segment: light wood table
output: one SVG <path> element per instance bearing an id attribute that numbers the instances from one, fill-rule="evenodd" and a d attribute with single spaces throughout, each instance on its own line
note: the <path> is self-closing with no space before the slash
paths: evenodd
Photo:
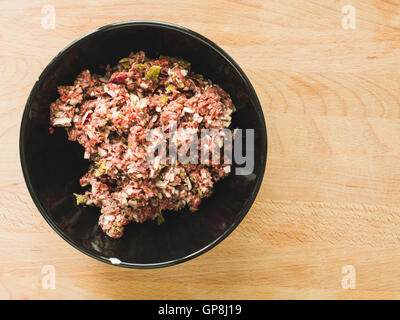
<path id="1" fill-rule="evenodd" d="M 37 1 L 3 0 L 0 4 L 0 298 L 23 299 L 94 298 L 163 299 L 239 298 L 274 299 L 400 298 L 400 3 L 396 1 L 364 0 L 329 1 L 325 0 L 169 1 L 107 1 L 103 0 Z M 227 239 L 206 254 L 184 264 L 157 270 L 130 270 L 103 264 L 77 251 L 58 236 L 43 219 L 30 198 L 20 169 L 18 143 L 20 122 L 25 102 L 36 79 L 51 59 L 70 42 L 93 29 L 113 22 L 146 19 L 175 23 L 199 32 L 224 48 L 246 72 L 256 89 L 264 110 L 269 137 L 267 169 L 259 195 L 244 221 Z M 54 266 L 56 273 L 56 289 L 43 289 L 42 284 L 42 268 L 46 265 Z M 356 10 L 356 29 L 344 29 L 342 7 L 351 3 Z M 47 11 L 41 11 L 45 5 L 52 5 L 56 12 L 56 29 L 44 29 L 41 22 Z M 343 270 L 355 270 L 355 289 L 348 288 Z"/>

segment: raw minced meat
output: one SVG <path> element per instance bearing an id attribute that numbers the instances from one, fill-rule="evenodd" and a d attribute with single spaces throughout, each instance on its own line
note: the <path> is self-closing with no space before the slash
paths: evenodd
<path id="1" fill-rule="evenodd" d="M 149 162 L 146 154 L 159 142 L 172 140 L 171 131 L 174 125 L 176 130 L 184 129 L 196 135 L 202 129 L 225 129 L 231 124 L 231 114 L 235 108 L 229 95 L 219 86 L 190 71 L 190 63 L 181 59 L 161 56 L 157 59 L 147 59 L 144 52 L 136 52 L 120 60 L 115 67 L 106 66 L 104 76 L 93 74 L 88 70 L 82 71 L 77 77 L 72 86 L 58 86 L 59 98 L 50 105 L 50 134 L 53 127 L 65 127 L 70 141 L 78 141 L 84 148 L 84 157 L 90 161 L 89 171 L 80 179 L 81 187 L 91 187 L 83 194 L 75 194 L 77 205 L 94 205 L 101 209 L 99 224 L 110 238 L 120 238 L 126 225 L 131 221 L 143 222 L 149 219 L 163 221 L 162 212 L 166 210 L 178 210 L 186 206 L 193 211 L 198 209 L 202 198 L 210 196 L 215 182 L 230 173 L 230 165 L 210 162 L 195 163 L 170 160 L 168 155 L 161 160 L 160 154 Z M 149 131 L 160 127 L 162 135 L 148 139 Z M 178 144 L 188 143 L 192 138 L 183 136 Z"/>

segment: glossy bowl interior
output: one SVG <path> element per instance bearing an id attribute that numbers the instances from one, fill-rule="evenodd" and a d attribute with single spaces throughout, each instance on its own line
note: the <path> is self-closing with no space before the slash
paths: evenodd
<path id="1" fill-rule="evenodd" d="M 241 221 L 254 201 L 263 177 L 266 161 L 267 136 L 263 114 L 257 97 L 248 79 L 236 63 L 219 47 L 202 36 L 187 29 L 169 24 L 157 22 L 136 21 L 109 25 L 90 33 L 71 44 L 52 60 L 43 72 L 33 88 L 26 105 L 21 125 L 20 138 L 21 163 L 27 186 L 36 205 L 43 216 L 56 232 L 72 245 L 88 255 L 107 263 L 116 263 L 120 266 L 138 268 L 149 268 L 167 266 L 188 260 L 208 250 L 225 238 Z M 230 94 L 237 109 L 233 116 L 231 128 L 255 129 L 254 157 L 255 161 L 253 173 L 242 176 L 231 173 L 228 177 L 216 184 L 213 195 L 201 204 L 199 211 L 192 213 L 185 209 L 175 213 L 165 215 L 165 223 L 159 226 L 154 222 L 150 221 L 143 224 L 131 223 L 126 229 L 124 236 L 118 240 L 111 239 L 104 234 L 98 225 L 99 208 L 76 206 L 72 193 L 83 192 L 78 181 L 87 170 L 89 161 L 83 159 L 83 149 L 78 143 L 68 141 L 65 130 L 57 128 L 52 136 L 48 134 L 49 104 L 57 98 L 57 85 L 71 85 L 78 72 L 88 68 L 93 72 L 102 72 L 97 67 L 108 64 L 113 65 L 122 57 L 139 50 L 145 51 L 147 56 L 155 58 L 160 55 L 177 56 L 192 62 L 192 69 L 217 83 Z"/>

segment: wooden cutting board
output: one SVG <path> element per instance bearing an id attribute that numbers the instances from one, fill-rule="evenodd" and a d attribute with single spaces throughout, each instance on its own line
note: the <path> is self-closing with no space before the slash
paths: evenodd
<path id="1" fill-rule="evenodd" d="M 7 0 L 0 2 L 0 297 L 15 299 L 62 298 L 195 299 L 208 298 L 305 299 L 400 298 L 400 2 L 375 0 L 325 0 L 167 1 L 109 1 L 103 0 L 35 1 Z M 25 186 L 19 162 L 18 141 L 20 122 L 25 102 L 36 79 L 50 60 L 71 41 L 96 28 L 113 22 L 144 19 L 164 21 L 181 25 L 203 34 L 226 50 L 245 71 L 256 89 L 265 114 L 269 139 L 267 169 L 262 187 L 250 212 L 238 228 L 218 246 L 200 257 L 180 265 L 158 270 L 129 270 L 107 265 L 90 258 L 71 247 L 48 226 L 34 205 Z M 42 284 L 50 269 L 56 272 L 56 289 Z M 50 29 L 52 9 L 55 13 L 55 29 Z"/>

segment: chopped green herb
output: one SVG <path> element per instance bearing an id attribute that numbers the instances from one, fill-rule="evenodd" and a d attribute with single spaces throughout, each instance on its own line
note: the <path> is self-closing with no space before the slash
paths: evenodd
<path id="1" fill-rule="evenodd" d="M 94 172 L 95 176 L 98 177 L 102 175 L 107 173 L 107 169 L 105 165 L 101 161 L 97 163 L 97 167 Z"/>
<path id="2" fill-rule="evenodd" d="M 160 100 L 163 104 L 166 104 L 168 101 L 168 97 L 164 96 L 162 96 L 161 95 Z"/>
<path id="3" fill-rule="evenodd" d="M 197 189 L 198 195 L 201 197 L 199 198 L 203 198 L 203 194 L 201 190 L 199 189 Z"/>
<path id="4" fill-rule="evenodd" d="M 159 66 L 152 66 L 148 71 L 145 77 L 146 79 L 151 80 L 157 82 L 158 82 L 158 78 L 161 70 L 161 67 Z"/>
<path id="5" fill-rule="evenodd" d="M 162 214 L 162 213 L 161 211 L 157 217 L 157 224 L 160 225 L 165 222 L 165 220 Z"/>
<path id="6" fill-rule="evenodd" d="M 73 194 L 76 198 L 76 204 L 78 205 L 82 204 L 86 204 L 86 199 L 84 195 L 73 193 Z"/>
<path id="7" fill-rule="evenodd" d="M 193 78 L 197 80 L 203 79 L 204 78 L 202 74 L 196 74 L 192 75 L 192 79 Z"/>
<path id="8" fill-rule="evenodd" d="M 119 60 L 119 63 L 129 62 L 129 58 L 123 58 Z"/>
<path id="9" fill-rule="evenodd" d="M 146 65 L 144 64 L 138 63 L 140 64 L 136 64 L 136 67 L 140 69 L 145 69 L 146 67 Z"/>
<path id="10" fill-rule="evenodd" d="M 178 65 L 182 68 L 186 69 L 190 68 L 190 63 L 184 60 L 179 60 L 178 63 Z"/>
<path id="11" fill-rule="evenodd" d="M 175 87 L 171 84 L 169 85 L 168 85 L 166 89 L 168 93 L 169 92 L 174 92 L 175 91 Z"/>

